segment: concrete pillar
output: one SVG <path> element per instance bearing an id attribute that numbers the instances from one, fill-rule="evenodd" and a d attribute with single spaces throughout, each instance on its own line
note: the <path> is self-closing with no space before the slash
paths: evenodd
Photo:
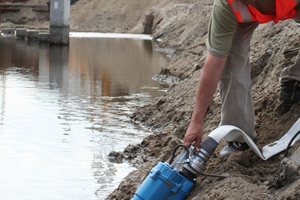
<path id="1" fill-rule="evenodd" d="M 69 28 L 70 8 L 70 0 L 51 0 L 50 5 L 50 43 L 57 44 L 69 44 Z"/>

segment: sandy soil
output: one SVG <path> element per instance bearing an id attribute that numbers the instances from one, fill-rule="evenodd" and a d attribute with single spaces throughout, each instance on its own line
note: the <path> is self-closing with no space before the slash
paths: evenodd
<path id="1" fill-rule="evenodd" d="M 2 11 L 1 18 L 1 28 L 18 28 L 39 29 L 49 29 L 49 24 L 50 26 L 49 19 L 50 21 L 49 13 L 45 12 L 34 11 L 30 8 L 23 8 L 18 12 L 8 12 Z M 48 0 L 30 0 L 27 2 L 23 3 L 19 3 L 19 4 L 32 5 L 45 5 L 46 7 Z"/>
<path id="2" fill-rule="evenodd" d="M 162 42 L 156 43 L 158 49 L 173 58 L 169 64 L 161 70 L 158 80 L 180 80 L 171 84 L 167 93 L 146 106 L 139 108 L 131 117 L 134 122 L 153 129 L 153 133 L 146 138 L 138 145 L 130 145 L 122 152 L 112 152 L 113 157 L 127 160 L 138 169 L 129 174 L 121 183 L 116 190 L 106 198 L 110 200 L 114 199 L 123 200 L 130 199 L 149 172 L 159 161 L 167 161 L 176 145 L 181 143 L 188 125 L 193 109 L 197 86 L 206 55 L 205 41 L 207 36 L 207 27 L 211 10 L 212 0 L 151 0 L 144 1 L 134 0 L 121 1 L 113 0 L 80 0 L 71 7 L 71 29 L 79 31 L 117 32 L 130 33 L 142 33 L 150 30 L 154 36 L 163 32 Z M 296 105 L 287 113 L 283 113 L 283 105 L 278 101 L 279 93 L 279 74 L 284 67 L 292 64 L 295 60 L 300 43 L 299 36 L 300 26 L 290 19 L 278 24 L 271 23 L 260 25 L 254 33 L 252 41 L 251 61 L 253 86 L 253 98 L 255 106 L 256 128 L 258 135 L 255 142 L 259 148 L 276 140 L 286 133 L 289 129 L 300 116 L 300 104 Z M 207 165 L 207 173 L 228 175 L 230 177 L 222 180 L 214 178 L 198 177 L 196 185 L 187 199 L 191 200 L 202 199 L 300 199 L 298 172 L 298 165 L 293 177 L 289 176 L 280 187 L 270 188 L 271 180 L 278 174 L 284 154 L 276 155 L 267 161 L 263 161 L 250 150 L 234 154 L 228 158 L 220 158 L 218 154 L 225 144 L 222 140 Z M 205 136 L 218 126 L 220 119 L 220 101 L 217 90 L 205 116 Z M 298 142 L 290 151 L 290 155 L 297 150 Z M 287 54 L 290 49 L 292 53 Z"/>
<path id="3" fill-rule="evenodd" d="M 174 2 L 153 7 L 144 11 L 143 18 L 127 32 L 143 31 L 142 23 L 146 21 L 146 16 L 153 15 L 153 36 L 165 31 L 164 36 L 158 46 L 172 56 L 173 60 L 160 73 L 163 78 L 173 76 L 179 78 L 179 82 L 172 84 L 165 95 L 156 99 L 150 104 L 138 109 L 131 117 L 136 122 L 152 128 L 154 133 L 135 146 L 131 145 L 117 155 L 122 155 L 138 168 L 127 176 L 115 191 L 109 195 L 107 199 L 130 199 L 149 172 L 159 161 L 167 161 L 170 157 L 172 151 L 176 145 L 181 143 L 189 123 L 193 108 L 197 86 L 206 55 L 205 43 L 208 23 L 211 9 L 211 1 L 195 2 L 190 1 Z M 285 52 L 299 48 L 299 27 L 294 21 L 290 20 L 278 24 L 270 23 L 259 26 L 255 32 L 252 41 L 251 61 L 253 85 L 253 99 L 255 104 L 256 128 L 258 135 L 255 141 L 259 148 L 276 140 L 286 133 L 298 118 L 300 109 L 299 105 L 295 105 L 290 112 L 283 114 L 283 106 L 278 102 L 279 92 L 279 76 L 282 69 L 295 61 L 297 51 L 285 57 Z M 206 173 L 225 174 L 231 177 L 223 180 L 205 177 L 199 177 L 195 186 L 187 200 L 206 199 L 298 199 L 300 194 L 298 190 L 299 184 L 299 179 L 284 184 L 282 188 L 270 188 L 271 180 L 277 175 L 283 155 L 277 155 L 267 161 L 262 161 L 250 149 L 243 153 L 234 154 L 228 158 L 220 158 L 218 154 L 225 144 L 223 140 L 208 163 Z M 217 127 L 220 121 L 220 100 L 217 91 L 210 105 L 205 118 L 205 133 L 208 134 Z"/>

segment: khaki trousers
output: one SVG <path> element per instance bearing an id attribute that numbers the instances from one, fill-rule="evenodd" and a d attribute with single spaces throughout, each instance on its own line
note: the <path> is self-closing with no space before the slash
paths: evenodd
<path id="1" fill-rule="evenodd" d="M 282 72 L 280 76 L 280 81 L 282 82 L 286 82 L 291 80 L 295 80 L 300 81 L 300 49 L 297 56 L 295 63 L 291 66 L 285 67 Z M 294 8 L 297 10 L 297 14 L 295 18 L 293 19 L 298 23 L 300 23 L 300 4 L 299 4 Z"/>
<path id="2" fill-rule="evenodd" d="M 234 34 L 231 50 L 227 59 L 224 70 L 219 83 L 220 92 L 220 96 L 222 104 L 221 117 L 221 125 L 233 125 L 243 130 L 252 139 L 256 138 L 254 109 L 252 100 L 251 85 L 251 69 L 249 60 L 250 42 L 253 32 L 258 25 L 257 21 L 249 23 L 239 23 Z M 291 66 L 284 68 L 279 79 L 283 82 L 291 80 L 296 80 L 300 81 L 300 50 L 294 64 Z M 224 137 L 225 141 L 229 142 L 233 141 L 238 142 L 245 142 L 242 136 L 241 136 L 233 132 Z M 299 11 L 294 20 L 300 23 L 300 7 L 299 3 L 296 7 Z"/>

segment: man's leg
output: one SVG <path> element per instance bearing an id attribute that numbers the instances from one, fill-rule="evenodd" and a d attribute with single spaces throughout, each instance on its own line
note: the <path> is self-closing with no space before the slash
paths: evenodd
<path id="1" fill-rule="evenodd" d="M 232 47 L 225 66 L 221 79 L 219 83 L 222 106 L 221 117 L 221 125 L 233 125 L 238 127 L 241 129 L 252 139 L 256 137 L 255 128 L 254 110 L 253 105 L 251 91 L 251 69 L 249 60 L 250 40 L 254 30 L 258 26 L 258 22 L 252 22 L 250 23 L 246 23 L 238 24 L 236 31 L 233 38 Z M 223 139 L 228 142 L 237 142 L 244 143 L 245 141 L 242 136 L 232 132 Z"/>
<path id="2" fill-rule="evenodd" d="M 287 82 L 293 80 L 300 81 L 300 51 L 299 51 L 294 64 L 290 66 L 284 68 L 281 73 L 280 78 L 280 80 L 282 83 Z"/>
<path id="3" fill-rule="evenodd" d="M 296 104 L 300 99 L 300 50 L 299 50 L 295 63 L 292 65 L 284 68 L 280 76 L 281 88 L 280 96 L 280 100 L 283 100 L 287 112 L 295 102 Z M 297 16 L 293 19 L 297 22 L 300 23 L 300 4 L 298 4 L 295 8 L 297 12 Z"/>

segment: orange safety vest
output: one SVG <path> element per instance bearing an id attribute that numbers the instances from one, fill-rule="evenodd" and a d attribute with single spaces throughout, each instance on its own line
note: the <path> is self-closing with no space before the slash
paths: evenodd
<path id="1" fill-rule="evenodd" d="M 295 17 L 297 13 L 295 9 L 294 8 L 300 1 L 300 0 L 276 0 L 276 15 L 266 15 L 261 13 L 255 8 L 250 4 L 248 5 L 243 3 L 239 0 L 227 0 L 230 6 L 237 18 L 239 23 L 258 21 L 260 23 L 265 23 L 273 20 L 276 24 L 280 21 L 278 20 L 283 20 L 290 19 Z"/>

